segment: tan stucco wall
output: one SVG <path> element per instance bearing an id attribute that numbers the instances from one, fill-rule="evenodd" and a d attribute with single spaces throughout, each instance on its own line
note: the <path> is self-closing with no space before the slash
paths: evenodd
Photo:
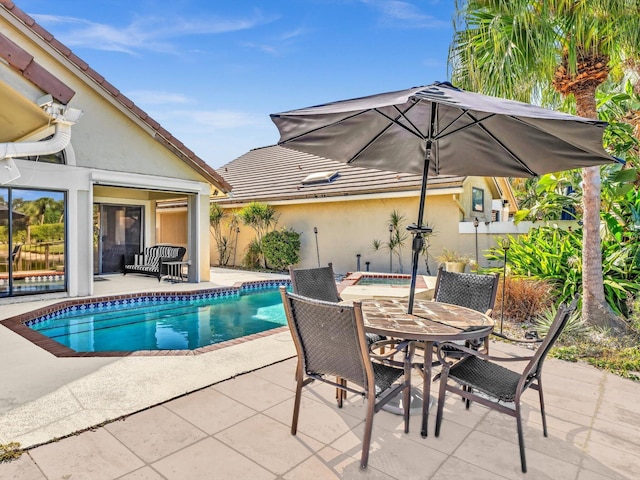
<path id="1" fill-rule="evenodd" d="M 389 250 L 373 251 L 372 244 L 374 238 L 386 243 L 389 235 L 388 227 L 390 214 L 395 209 L 405 216 L 404 226 L 417 221 L 418 197 L 402 198 L 356 200 L 284 205 L 273 205 L 280 214 L 278 228 L 286 227 L 301 232 L 301 261 L 299 265 L 303 267 L 318 266 L 318 257 L 314 227 L 318 229 L 318 248 L 321 266 L 331 262 L 337 274 L 356 270 L 357 264 L 356 254 L 361 253 L 361 271 L 366 269 L 366 262 L 370 261 L 370 271 L 389 272 Z M 457 249 L 462 246 L 457 225 L 463 219 L 453 194 L 440 195 L 428 195 L 425 212 L 425 221 L 435 229 L 430 242 L 430 254 L 435 257 L 440 253 L 443 247 Z M 241 224 L 236 263 L 241 264 L 244 250 L 256 233 L 249 227 Z M 403 251 L 402 260 L 405 274 L 411 270 L 411 237 L 407 238 Z M 218 257 L 213 240 L 211 246 L 211 258 L 215 263 Z M 399 272 L 399 261 L 393 256 L 393 272 Z M 432 257 L 429 263 L 432 274 L 436 269 L 436 260 Z M 419 272 L 426 273 L 424 261 L 421 256 Z"/>
<path id="2" fill-rule="evenodd" d="M 496 190 L 490 186 L 486 178 L 482 177 L 467 177 L 464 183 L 464 190 L 460 197 L 460 202 L 463 207 L 465 212 L 463 220 L 466 221 L 473 221 L 473 219 L 477 217 L 480 222 L 489 221 L 491 220 L 491 204 L 493 196 L 493 190 Z M 484 212 L 473 211 L 472 206 L 472 196 L 473 186 L 484 191 Z"/>

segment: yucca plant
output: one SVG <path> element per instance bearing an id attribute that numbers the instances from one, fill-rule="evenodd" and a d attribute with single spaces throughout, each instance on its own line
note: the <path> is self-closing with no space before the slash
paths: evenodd
<path id="1" fill-rule="evenodd" d="M 577 337 L 583 335 L 588 331 L 588 327 L 581 318 L 580 311 L 576 309 L 569 318 L 563 330 L 563 334 L 573 337 Z M 547 335 L 550 327 L 554 320 L 557 314 L 557 307 L 553 305 L 549 307 L 537 318 L 535 323 L 538 334 L 542 337 Z"/>

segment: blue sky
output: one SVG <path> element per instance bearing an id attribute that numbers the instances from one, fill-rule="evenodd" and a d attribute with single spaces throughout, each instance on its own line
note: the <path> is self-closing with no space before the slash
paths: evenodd
<path id="1" fill-rule="evenodd" d="M 449 0 L 282 0 L 256 1 L 234 0 L 112 0 L 90 1 L 66 0 L 16 0 L 16 4 L 214 168 L 218 168 L 251 149 L 276 143 L 279 135 L 268 114 L 338 100 L 423 85 L 447 79 L 447 53 L 452 35 L 453 2 Z"/>

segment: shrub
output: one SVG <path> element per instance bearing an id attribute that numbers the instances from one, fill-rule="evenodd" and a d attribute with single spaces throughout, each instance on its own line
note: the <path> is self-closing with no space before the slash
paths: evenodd
<path id="1" fill-rule="evenodd" d="M 504 298 L 504 308 L 503 315 L 515 321 L 524 323 L 529 322 L 543 311 L 551 304 L 553 288 L 551 284 L 545 280 L 508 276 L 504 281 L 506 294 Z M 502 308 L 502 297 L 503 293 L 501 285 L 498 291 L 496 302 L 496 310 L 500 311 Z"/>
<path id="2" fill-rule="evenodd" d="M 582 287 L 582 230 L 565 231 L 554 227 L 541 227 L 532 229 L 529 233 L 516 237 L 508 236 L 511 241 L 508 253 L 508 266 L 512 274 L 548 280 L 554 287 L 558 302 L 568 302 Z M 602 255 L 604 290 L 607 303 L 618 313 L 628 317 L 627 298 L 640 292 L 640 242 L 613 238 L 605 238 L 602 243 Z M 490 250 L 485 256 L 489 261 L 502 263 L 504 256 L 504 250 L 499 247 Z"/>
<path id="3" fill-rule="evenodd" d="M 582 319 L 579 310 L 575 310 L 569 318 L 561 334 L 573 337 L 584 335 L 589 329 Z M 550 327 L 556 316 L 557 312 L 557 308 L 555 305 L 551 305 L 540 315 L 536 321 L 536 327 L 539 334 L 543 337 L 547 335 Z"/>
<path id="4" fill-rule="evenodd" d="M 285 270 L 287 266 L 298 263 L 300 259 L 299 253 L 301 245 L 300 238 L 301 234 L 291 229 L 283 229 L 272 231 L 264 235 L 262 242 L 262 251 L 268 264 L 272 267 L 278 270 Z"/>
<path id="5" fill-rule="evenodd" d="M 246 248 L 244 257 L 242 262 L 244 266 L 250 269 L 256 269 L 260 267 L 260 263 L 262 252 L 259 242 L 255 239 L 253 239 Z"/>
<path id="6" fill-rule="evenodd" d="M 42 242 L 55 241 L 64 239 L 64 223 L 54 223 L 52 224 L 31 225 L 30 230 L 30 234 L 31 242 Z"/>
<path id="7" fill-rule="evenodd" d="M 550 286 L 554 288 L 554 294 L 558 297 L 558 301 L 570 301 L 574 295 L 581 287 L 582 280 L 581 257 L 582 239 L 581 232 L 570 232 L 551 227 L 541 227 L 533 229 L 525 235 L 521 235 L 516 238 L 509 236 L 511 241 L 508 253 L 508 267 L 513 275 L 546 280 Z M 504 250 L 500 248 L 493 248 L 486 257 L 489 260 L 502 262 L 504 257 Z"/>

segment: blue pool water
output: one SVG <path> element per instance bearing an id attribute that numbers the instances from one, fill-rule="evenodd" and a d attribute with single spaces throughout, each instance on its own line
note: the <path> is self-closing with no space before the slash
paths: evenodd
<path id="1" fill-rule="evenodd" d="M 151 303 L 147 302 L 134 303 L 110 308 L 88 311 L 84 309 L 64 314 L 55 318 L 41 321 L 29 327 L 77 352 L 131 351 L 144 350 L 177 350 L 194 349 L 276 328 L 287 324 L 279 291 L 274 289 L 243 293 L 235 296 L 189 300 L 165 300 Z"/>

